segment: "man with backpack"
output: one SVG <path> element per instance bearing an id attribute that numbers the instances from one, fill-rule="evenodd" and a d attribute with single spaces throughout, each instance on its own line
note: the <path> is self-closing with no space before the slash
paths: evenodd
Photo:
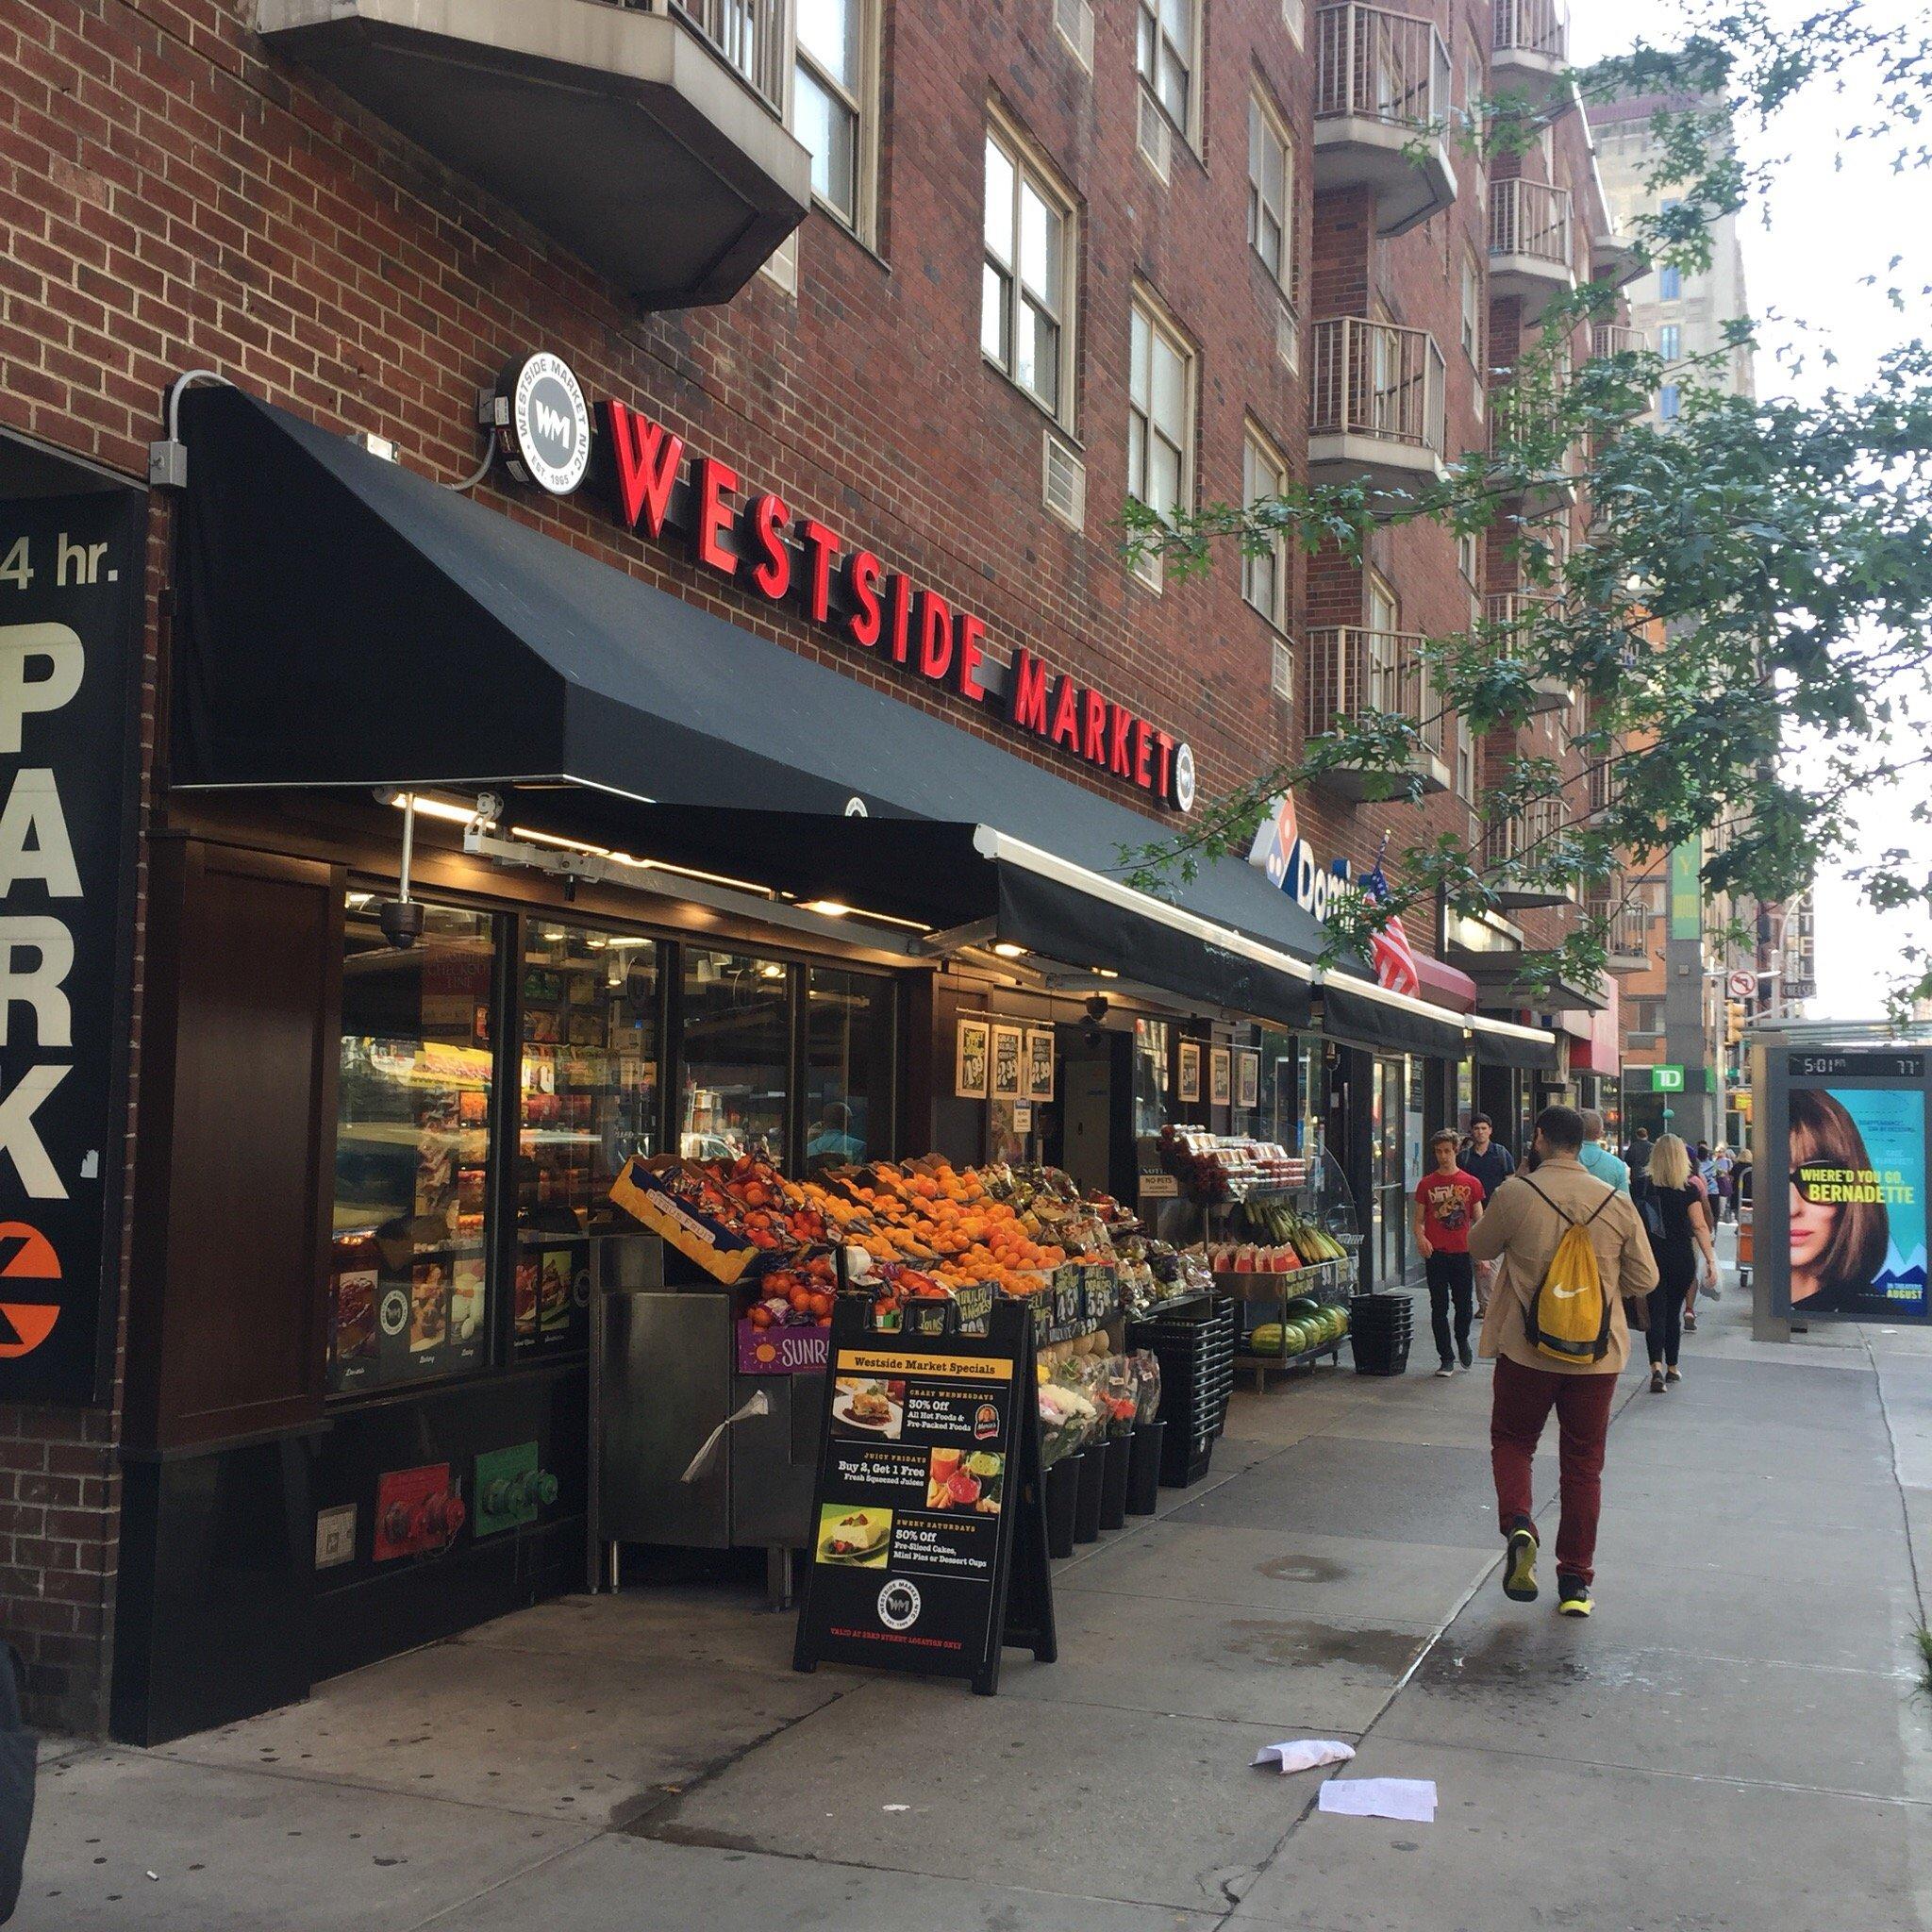
<path id="1" fill-rule="evenodd" d="M 1558 1106 L 1545 1108 L 1536 1124 L 1537 1172 L 1509 1178 L 1495 1191 L 1469 1238 L 1472 1256 L 1500 1261 L 1479 1342 L 1479 1354 L 1495 1360 L 1491 1446 L 1502 1532 L 1507 1540 L 1504 1590 L 1515 1601 L 1536 1599 L 1539 1541 L 1532 1514 L 1532 1458 L 1552 1407 L 1558 1419 L 1560 1520 L 1557 1545 L 1557 1611 L 1568 1616 L 1589 1616 L 1606 1438 L 1617 1383 L 1630 1353 L 1625 1300 L 1646 1296 L 1659 1277 L 1649 1241 L 1631 1198 L 1591 1174 L 1581 1163 L 1584 1121 L 1574 1108 Z"/>

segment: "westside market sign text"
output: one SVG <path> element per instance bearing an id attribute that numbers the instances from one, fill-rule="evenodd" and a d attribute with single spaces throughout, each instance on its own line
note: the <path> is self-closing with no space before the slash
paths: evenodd
<path id="1" fill-rule="evenodd" d="M 1054 674 L 1031 649 L 1017 646 L 1005 667 L 988 657 L 986 623 L 813 517 L 796 515 L 775 491 L 752 489 L 723 460 L 689 449 L 684 439 L 620 401 L 597 404 L 598 460 L 591 465 L 623 526 L 659 541 L 682 538 L 696 564 L 775 605 L 791 604 L 817 626 L 976 707 L 992 708 L 1011 725 L 1183 812 L 1191 809 L 1196 791 L 1194 755 L 1189 743 L 1070 674 Z M 497 391 L 496 428 L 516 475 L 561 495 L 575 490 L 588 466 L 573 445 L 579 422 L 575 379 L 558 358 L 544 355 L 513 360 Z M 541 417 L 528 397 L 552 399 Z M 532 364 L 541 364 L 541 382 L 528 380 Z"/>

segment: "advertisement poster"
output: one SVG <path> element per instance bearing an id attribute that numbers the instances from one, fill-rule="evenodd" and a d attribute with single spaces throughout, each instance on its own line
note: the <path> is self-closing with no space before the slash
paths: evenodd
<path id="1" fill-rule="evenodd" d="M 1229 1048 L 1216 1045 L 1210 1048 L 1209 1056 L 1210 1076 L 1210 1105 L 1223 1108 L 1230 1106 L 1232 1101 L 1231 1052 Z"/>
<path id="2" fill-rule="evenodd" d="M 875 1336 L 865 1330 L 863 1310 L 841 1308 L 835 1316 L 825 1416 L 794 1660 L 801 1671 L 825 1660 L 969 1678 L 986 1695 L 995 1690 L 1002 1642 L 1024 1641 L 1048 1661 L 1053 1642 L 1043 1524 L 1039 1499 L 1037 1429 L 1029 1312 L 999 1309 L 989 1338 Z M 1010 1627 L 1007 1611 L 1017 1555 L 1025 1580 L 1017 1594 L 1034 1608 L 1040 1622 L 1022 1636 Z"/>
<path id="3" fill-rule="evenodd" d="M 956 1098 L 985 1100 L 988 1093 L 990 1046 L 990 1024 L 984 1017 L 968 1017 L 958 1020 L 956 1040 Z"/>
<path id="4" fill-rule="evenodd" d="M 1788 1097 L 1790 1174 L 1790 1294 L 1793 1318 L 1827 1315 L 1921 1321 L 1927 1319 L 1926 1105 L 1924 1088 L 1794 1085 Z"/>
<path id="5" fill-rule="evenodd" d="M 1177 1053 L 1177 1101 L 1183 1105 L 1198 1104 L 1201 1097 L 1201 1047 L 1199 1041 L 1184 1041 L 1179 1042 Z"/>
<path id="6" fill-rule="evenodd" d="M 1030 1104 L 1051 1103 L 1055 1097 L 1056 1037 L 1051 1029 L 1028 1029 L 1025 1036 L 1027 1059 L 1026 1101 Z"/>
<path id="7" fill-rule="evenodd" d="M 146 513 L 144 494 L 133 490 L 0 503 L 0 908 L 5 907 L 0 962 L 9 987 L 0 1035 L 0 1398 L 10 1401 L 88 1404 L 104 1395 L 118 1283 L 131 917 L 135 675 L 142 613 Z"/>
<path id="8" fill-rule="evenodd" d="M 991 1074 L 989 1092 L 991 1099 L 998 1101 L 1019 1101 L 1025 1097 L 1024 1053 L 1024 1030 L 1018 1026 L 995 1024 L 991 1030 Z"/>

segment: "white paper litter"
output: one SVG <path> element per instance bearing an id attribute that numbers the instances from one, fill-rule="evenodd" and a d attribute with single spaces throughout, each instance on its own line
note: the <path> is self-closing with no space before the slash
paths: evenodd
<path id="1" fill-rule="evenodd" d="M 1419 1823 L 1434 1823 L 1437 1805 L 1436 1781 L 1390 1778 L 1330 1779 L 1320 1788 L 1318 1809 L 1332 1814 L 1382 1818 Z"/>
<path id="2" fill-rule="evenodd" d="M 1348 1761 L 1356 1756 L 1354 1748 L 1340 1740 L 1287 1740 L 1260 1748 L 1252 1763 L 1257 1767 L 1277 1763 L 1283 1775 L 1315 1767 Z"/>

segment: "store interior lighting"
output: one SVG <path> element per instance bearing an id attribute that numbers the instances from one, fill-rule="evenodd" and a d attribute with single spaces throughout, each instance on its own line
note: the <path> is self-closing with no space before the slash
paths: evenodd
<path id="1" fill-rule="evenodd" d="M 995 941 L 991 950 L 1001 958 L 1016 959 L 1027 957 L 1028 948 L 1011 941 Z"/>

